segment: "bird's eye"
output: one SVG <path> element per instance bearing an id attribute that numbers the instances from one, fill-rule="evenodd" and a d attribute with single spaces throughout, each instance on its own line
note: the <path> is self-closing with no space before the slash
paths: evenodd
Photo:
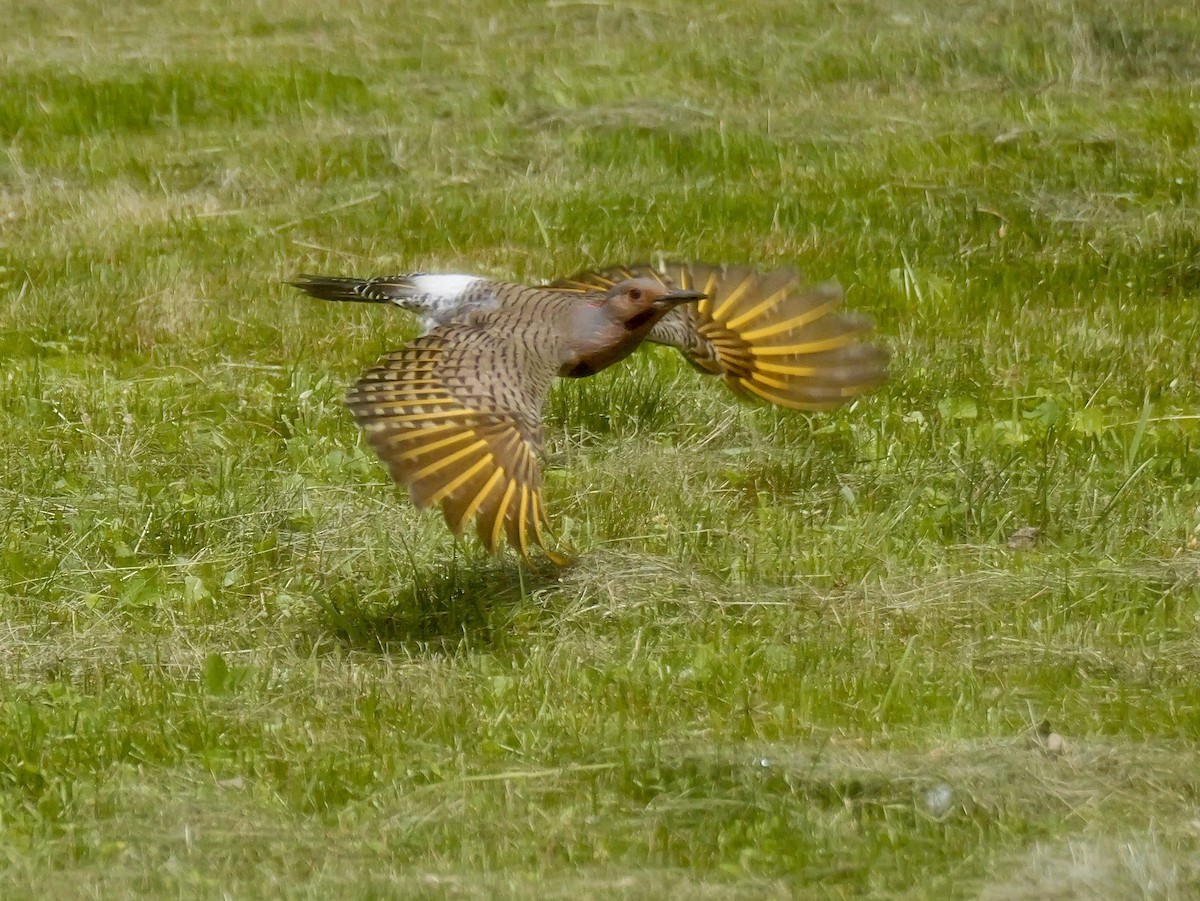
<path id="1" fill-rule="evenodd" d="M 642 297 L 642 291 L 637 288 L 631 288 L 628 292 L 629 298 L 634 301 L 639 301 Z"/>

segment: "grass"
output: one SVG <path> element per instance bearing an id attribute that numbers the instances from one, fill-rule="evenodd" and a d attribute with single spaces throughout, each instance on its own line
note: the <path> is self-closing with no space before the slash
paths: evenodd
<path id="1" fill-rule="evenodd" d="M 356 2 L 42 5 L 0 0 L 0 358 L 0 897 L 781 897 L 1188 898 L 1200 893 L 1200 312 L 1200 12 L 1162 0 L 1113 11 L 1071 1 L 615 4 L 448 0 L 429 10 Z M 415 332 L 400 314 L 307 302 L 282 285 L 295 272 L 465 271 L 529 280 L 654 255 L 803 266 L 815 279 L 838 278 L 895 354 L 892 384 L 843 412 L 809 418 L 740 404 L 662 349 L 646 349 L 615 371 L 558 387 L 547 408 L 550 514 L 582 559 L 565 572 L 529 570 L 450 539 L 437 515 L 416 513 L 363 445 L 339 399 L 359 370 Z M 1032 548 L 1008 547 L 1021 527 L 1040 529 Z"/>

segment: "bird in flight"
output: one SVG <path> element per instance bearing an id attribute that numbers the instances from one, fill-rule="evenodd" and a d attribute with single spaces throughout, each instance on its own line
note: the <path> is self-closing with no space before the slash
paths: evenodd
<path id="1" fill-rule="evenodd" d="M 378 361 L 349 391 L 345 401 L 395 481 L 407 486 L 417 507 L 439 505 L 451 530 L 459 536 L 474 519 L 480 540 L 493 553 L 505 537 L 527 562 L 535 544 L 558 566 L 569 560 L 547 546 L 544 527 L 547 523 L 538 458 L 544 446 L 540 413 L 554 377 L 586 377 L 622 360 L 645 341 L 676 347 L 697 370 L 720 377 L 738 395 L 798 410 L 830 410 L 883 383 L 889 354 L 865 339 L 873 327 L 869 318 L 841 310 L 843 291 L 832 283 L 808 287 L 793 268 L 761 272 L 751 268 L 672 262 L 660 267 L 640 265 L 584 272 L 536 287 L 465 275 L 419 273 L 366 279 L 303 275 L 290 283 L 316 299 L 394 304 L 423 318 L 424 334 Z"/>

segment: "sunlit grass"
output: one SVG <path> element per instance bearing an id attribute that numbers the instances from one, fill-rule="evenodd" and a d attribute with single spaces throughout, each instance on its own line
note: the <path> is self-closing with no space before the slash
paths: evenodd
<path id="1" fill-rule="evenodd" d="M 1115 12 L 1067 2 L 950 3 L 453 3 L 402 12 L 374 3 L 189 4 L 170 11 L 124 3 L 48 7 L 1 2 L 0 138 L 0 846 L 0 897 L 793 897 L 797 896 L 1190 897 L 1200 892 L 1200 712 L 1200 314 L 1200 13 L 1163 1 Z M 529 568 L 451 538 L 437 514 L 415 512 L 357 436 L 340 396 L 358 372 L 417 328 L 394 310 L 310 303 L 283 285 L 296 272 L 462 271 L 532 280 L 655 255 L 802 267 L 815 279 L 837 278 L 895 355 L 892 383 L 846 410 L 812 417 L 747 406 L 660 348 L 595 378 L 558 385 L 546 408 L 548 503 L 557 531 L 581 552 L 572 569 Z"/>

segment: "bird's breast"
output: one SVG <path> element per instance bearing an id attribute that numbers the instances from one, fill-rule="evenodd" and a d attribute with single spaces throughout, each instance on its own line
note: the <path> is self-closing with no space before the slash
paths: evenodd
<path id="1" fill-rule="evenodd" d="M 653 323 L 648 321 L 632 331 L 622 323 L 614 321 L 600 306 L 589 303 L 575 303 L 567 311 L 568 315 L 563 318 L 558 332 L 564 352 L 559 358 L 560 376 L 577 378 L 592 375 L 622 360 L 631 354 L 642 341 Z"/>
<path id="2" fill-rule="evenodd" d="M 600 370 L 589 360 L 582 360 L 570 365 L 559 371 L 559 375 L 563 377 L 578 378 L 586 377 L 594 374 Z"/>

